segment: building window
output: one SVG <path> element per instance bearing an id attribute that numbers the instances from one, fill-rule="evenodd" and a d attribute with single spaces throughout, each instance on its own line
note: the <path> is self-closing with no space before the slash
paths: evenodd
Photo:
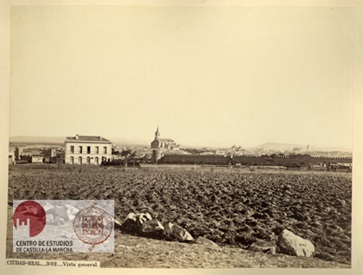
<path id="1" fill-rule="evenodd" d="M 73 166 L 74 162 L 74 157 L 72 155 L 70 159 L 70 164 L 72 164 Z"/>
<path id="2" fill-rule="evenodd" d="M 91 162 L 91 161 L 90 157 L 87 157 L 87 164 L 90 164 Z"/>
<path id="3" fill-rule="evenodd" d="M 82 157 L 79 157 L 79 164 L 82 164 Z"/>
<path id="4" fill-rule="evenodd" d="M 104 154 L 107 154 L 107 147 L 105 145 L 104 150 Z"/>
<path id="5" fill-rule="evenodd" d="M 82 146 L 79 146 L 79 153 L 82 154 Z"/>
<path id="6" fill-rule="evenodd" d="M 87 154 L 90 154 L 91 152 L 91 146 L 87 146 Z"/>
<path id="7" fill-rule="evenodd" d="M 99 158 L 97 156 L 95 159 L 95 162 L 98 166 L 99 162 Z"/>
<path id="8" fill-rule="evenodd" d="M 99 154 L 99 146 L 97 146 L 95 147 L 96 151 L 96 154 Z"/>
<path id="9" fill-rule="evenodd" d="M 70 149 L 71 153 L 74 153 L 74 146 L 70 146 Z"/>

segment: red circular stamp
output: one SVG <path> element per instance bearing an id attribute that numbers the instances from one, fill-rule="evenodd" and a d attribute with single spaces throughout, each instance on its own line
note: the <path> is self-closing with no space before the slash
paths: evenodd
<path id="1" fill-rule="evenodd" d="M 32 237 L 36 236 L 42 232 L 46 224 L 46 214 L 43 207 L 38 203 L 34 201 L 24 201 L 17 206 L 14 212 L 13 217 L 13 223 L 16 230 L 21 228 L 25 228 L 29 230 L 29 236 L 27 237 Z"/>
<path id="2" fill-rule="evenodd" d="M 93 245 L 99 244 L 104 242 L 108 239 L 112 232 L 113 228 L 113 219 L 106 211 L 99 207 L 91 206 L 79 211 L 74 220 L 73 227 L 76 234 L 79 239 L 84 243 Z"/>

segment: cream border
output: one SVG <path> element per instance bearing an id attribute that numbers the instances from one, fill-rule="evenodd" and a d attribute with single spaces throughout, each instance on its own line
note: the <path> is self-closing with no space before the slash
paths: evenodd
<path id="1" fill-rule="evenodd" d="M 231 270 L 219 269 L 176 269 L 171 272 L 178 274 L 187 272 L 203 274 L 229 272 L 236 274 L 247 272 L 255 274 L 262 274 L 279 272 L 279 274 L 302 273 L 308 272 L 312 274 L 361 274 L 363 270 L 363 239 L 360 234 L 363 230 L 363 204 L 360 200 L 363 190 L 363 176 L 362 172 L 363 162 L 363 135 L 362 128 L 363 122 L 362 109 L 363 97 L 362 93 L 363 87 L 362 79 L 363 71 L 363 1 L 340 0 L 303 0 L 299 1 L 287 0 L 254 1 L 240 0 L 213 0 L 209 1 L 189 0 L 141 0 L 135 1 L 127 0 L 123 1 L 111 0 L 30 0 L 0 0 L 0 72 L 2 77 L 0 83 L 1 105 L 0 109 L 1 131 L 0 178 L 0 199 L 1 203 L 0 220 L 1 243 L 0 248 L 0 270 L 5 272 L 1 274 L 17 274 L 21 273 L 36 274 L 50 271 L 54 274 L 75 273 L 84 273 L 97 274 L 102 273 L 119 274 L 120 269 L 74 269 L 52 268 L 54 269 L 31 267 L 23 268 L 6 265 L 5 258 L 6 229 L 7 185 L 7 156 L 9 120 L 8 116 L 9 112 L 10 58 L 10 5 L 17 5 L 120 5 L 136 5 L 159 6 L 171 5 L 182 6 L 283 6 L 316 6 L 323 7 L 334 6 L 355 7 L 355 54 L 354 59 L 355 63 L 354 82 L 354 122 L 353 157 L 354 161 L 353 182 L 353 215 L 352 268 L 347 270 L 311 269 L 307 270 L 299 269 L 235 269 Z M 121 272 L 131 274 L 148 273 L 167 274 L 170 270 L 160 269 L 123 269 Z"/>

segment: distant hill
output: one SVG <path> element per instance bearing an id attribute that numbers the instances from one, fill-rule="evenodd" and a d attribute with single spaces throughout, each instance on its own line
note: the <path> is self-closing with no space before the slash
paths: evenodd
<path id="1" fill-rule="evenodd" d="M 11 137 L 9 138 L 9 142 L 14 143 L 24 143 L 51 144 L 63 144 L 65 139 L 65 137 L 49 137 L 31 136 L 14 136 L 16 137 Z"/>
<path id="2" fill-rule="evenodd" d="M 277 143 L 271 142 L 269 143 L 265 143 L 261 145 L 255 147 L 253 147 L 257 149 L 264 148 L 269 150 L 285 152 L 283 151 L 291 151 L 295 148 L 301 148 L 301 152 L 306 152 L 306 145 Z M 310 146 L 309 152 L 310 151 L 330 152 L 334 151 L 347 152 L 352 152 L 352 148 L 336 147 L 320 147 Z"/>

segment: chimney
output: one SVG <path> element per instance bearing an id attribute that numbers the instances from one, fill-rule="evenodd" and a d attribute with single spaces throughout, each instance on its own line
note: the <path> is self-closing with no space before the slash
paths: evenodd
<path id="1" fill-rule="evenodd" d="M 77 133 L 76 135 L 76 139 L 78 140 L 79 139 L 79 135 Z"/>

